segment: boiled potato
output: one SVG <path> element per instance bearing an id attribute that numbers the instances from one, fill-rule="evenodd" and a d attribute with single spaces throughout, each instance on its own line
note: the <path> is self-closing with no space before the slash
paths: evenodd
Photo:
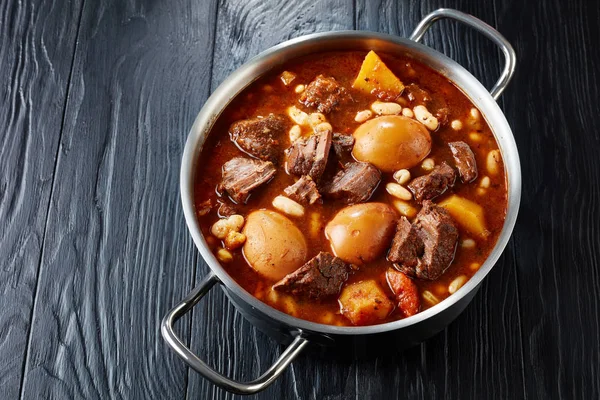
<path id="1" fill-rule="evenodd" d="M 344 288 L 339 298 L 341 313 L 355 325 L 368 325 L 373 324 L 387 317 L 392 310 L 394 305 L 377 282 L 373 280 L 367 280 L 348 285 Z"/>
<path id="2" fill-rule="evenodd" d="M 391 172 L 401 169 L 408 169 L 417 165 L 431 152 L 431 137 L 426 127 L 415 120 L 404 116 L 390 115 L 372 119 L 359 126 L 354 133 L 355 143 L 352 153 L 357 160 L 371 163 L 381 170 Z"/>
<path id="3" fill-rule="evenodd" d="M 364 203 L 347 207 L 338 212 L 325 228 L 325 235 L 330 242 L 333 254 L 347 262 L 358 265 L 374 260 L 378 257 L 387 249 L 395 230 L 397 215 L 394 209 L 387 204 L 379 203 Z"/>
<path id="4" fill-rule="evenodd" d="M 265 210 L 252 211 L 248 216 L 243 231 L 246 236 L 246 240 L 243 249 L 243 254 L 252 268 L 262 275 L 273 280 L 278 280 L 302 266 L 306 262 L 307 250 L 307 245 L 303 234 L 291 220 L 276 212 Z"/>
<path id="5" fill-rule="evenodd" d="M 404 89 L 404 85 L 384 63 L 374 51 L 370 51 L 365 58 L 363 62 L 359 73 L 352 86 L 354 88 L 362 91 L 368 94 L 374 94 L 383 99 L 388 100 L 392 100 L 398 97 Z"/>
<path id="6" fill-rule="evenodd" d="M 464 228 L 474 234 L 485 237 L 489 235 L 489 232 L 486 228 L 484 212 L 483 208 L 478 204 L 469 200 L 456 195 L 452 195 L 438 204 L 443 207 L 444 207 L 455 220 Z"/>

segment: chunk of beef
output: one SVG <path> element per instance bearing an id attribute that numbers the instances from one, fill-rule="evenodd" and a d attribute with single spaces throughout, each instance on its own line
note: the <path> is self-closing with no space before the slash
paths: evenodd
<path id="1" fill-rule="evenodd" d="M 369 199 L 377 187 L 381 179 L 381 174 L 379 170 L 371 164 L 364 162 L 350 162 L 345 165 L 344 169 L 338 172 L 331 181 L 323 185 L 320 192 L 326 197 L 341 200 L 348 204 L 358 203 L 366 201 Z"/>
<path id="2" fill-rule="evenodd" d="M 418 233 L 417 227 L 409 222 L 405 217 L 401 217 L 397 224 L 396 232 L 388 255 L 388 260 L 402 265 L 408 268 L 415 268 L 418 264 L 420 260 L 418 259 L 423 255 L 424 249 L 424 245 L 422 240 Z"/>
<path id="3" fill-rule="evenodd" d="M 326 252 L 321 252 L 297 270 L 287 275 L 273 286 L 274 290 L 284 291 L 296 296 L 308 297 L 317 299 L 339 295 L 342 284 L 347 280 L 349 268 L 347 264 L 341 259 Z"/>
<path id="4" fill-rule="evenodd" d="M 386 279 L 390 288 L 394 294 L 398 303 L 398 308 L 405 318 L 414 315 L 420 311 L 420 302 L 418 289 L 415 283 L 405 274 L 390 268 L 386 273 Z"/>
<path id="5" fill-rule="evenodd" d="M 462 181 L 465 182 L 471 182 L 477 178 L 478 172 L 474 154 L 468 144 L 462 141 L 448 143 L 455 161 L 455 163 Z"/>
<path id="6" fill-rule="evenodd" d="M 227 202 L 220 202 L 219 204 L 218 213 L 219 217 L 223 218 L 227 218 L 230 216 L 238 213 L 235 207 L 231 204 Z"/>
<path id="7" fill-rule="evenodd" d="M 263 160 L 277 162 L 280 153 L 279 138 L 287 132 L 290 124 L 287 118 L 282 115 L 275 115 L 271 114 L 263 118 L 254 118 L 235 122 L 230 127 L 229 132 L 231 140 L 243 151 L 250 155 Z"/>
<path id="8" fill-rule="evenodd" d="M 444 193 L 449 187 L 453 186 L 456 178 L 456 174 L 453 168 L 449 166 L 446 162 L 443 162 L 434 168 L 429 174 L 415 178 L 408 185 L 416 201 L 420 203 L 426 200 L 430 200 Z"/>
<path id="9" fill-rule="evenodd" d="M 352 135 L 346 135 L 339 133 L 334 133 L 332 139 L 332 143 L 334 151 L 338 158 L 341 158 L 344 153 L 348 153 L 352 151 L 354 144 L 355 140 Z"/>
<path id="10" fill-rule="evenodd" d="M 196 205 L 197 215 L 200 216 L 198 217 L 207 215 L 211 210 L 212 208 L 212 201 L 211 199 L 207 199 L 207 200 L 201 203 Z"/>
<path id="11" fill-rule="evenodd" d="M 321 200 L 321 196 L 319 192 L 315 183 L 310 176 L 304 175 L 295 183 L 291 185 L 284 189 L 285 194 L 291 199 L 299 203 L 304 204 L 313 204 L 316 202 Z"/>
<path id="12" fill-rule="evenodd" d="M 238 203 L 245 203 L 250 195 L 250 192 L 273 178 L 276 172 L 275 166 L 270 161 L 263 161 L 240 157 L 236 157 L 225 163 L 222 168 L 222 180 L 218 188 L 220 191 L 225 190 L 234 201 Z"/>
<path id="13" fill-rule="evenodd" d="M 299 101 L 306 106 L 316 108 L 319 112 L 327 114 L 334 110 L 338 105 L 351 100 L 351 96 L 344 87 L 343 87 L 332 77 L 326 77 L 322 75 L 319 75 L 308 85 L 302 94 Z"/>
<path id="14" fill-rule="evenodd" d="M 437 279 L 450 265 L 454 258 L 458 236 L 458 231 L 451 217 L 445 209 L 429 201 L 425 201 L 421 210 L 417 216 L 415 221 L 424 244 L 424 254 L 421 260 L 421 263 L 416 269 L 417 276 L 426 279 Z"/>
<path id="15" fill-rule="evenodd" d="M 288 172 L 299 176 L 306 175 L 310 176 L 313 180 L 318 181 L 325 169 L 328 158 L 332 140 L 332 132 L 328 129 L 314 134 L 307 139 L 299 139 L 287 150 L 287 168 Z"/>
<path id="16" fill-rule="evenodd" d="M 409 227 L 406 222 L 400 222 L 388 258 L 396 263 L 397 268 L 402 272 L 412 277 L 433 280 L 443 274 L 453 261 L 458 237 L 458 231 L 452 219 L 445 209 L 429 201 L 423 201 L 423 207 L 417 216 L 414 223 Z"/>
<path id="17" fill-rule="evenodd" d="M 422 88 L 416 84 L 412 83 L 405 87 L 405 92 L 407 96 L 410 101 L 415 103 L 415 105 L 425 105 L 432 100 L 430 93 Z"/>

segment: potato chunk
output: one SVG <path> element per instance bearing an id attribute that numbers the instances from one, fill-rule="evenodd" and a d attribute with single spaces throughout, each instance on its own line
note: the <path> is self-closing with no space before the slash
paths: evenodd
<path id="1" fill-rule="evenodd" d="M 383 62 L 380 58 L 374 51 L 370 51 L 365 58 L 363 62 L 359 73 L 352 86 L 354 88 L 362 91 L 368 94 L 373 94 L 382 100 L 389 101 L 396 99 L 402 92 L 404 88 L 403 84 Z"/>
<path id="2" fill-rule="evenodd" d="M 392 310 L 394 306 L 383 290 L 377 282 L 372 280 L 358 282 L 347 286 L 343 290 L 339 298 L 342 314 L 347 318 L 355 325 L 367 325 L 374 324 L 387 317 Z"/>
<path id="3" fill-rule="evenodd" d="M 476 203 L 456 195 L 452 195 L 438 204 L 443 207 L 444 207 L 457 222 L 467 230 L 474 234 L 484 237 L 488 236 L 489 232 L 486 228 L 484 212 L 483 208 Z"/>

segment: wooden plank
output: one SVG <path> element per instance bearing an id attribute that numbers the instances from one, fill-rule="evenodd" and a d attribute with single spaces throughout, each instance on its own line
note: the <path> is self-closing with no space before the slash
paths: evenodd
<path id="1" fill-rule="evenodd" d="M 212 91 L 234 70 L 259 52 L 288 39 L 310 33 L 353 28 L 353 5 L 351 0 L 339 0 L 331 1 L 319 0 L 287 2 L 252 0 L 237 0 L 219 3 L 212 83 Z M 236 312 L 219 289 L 212 291 L 194 310 L 193 315 L 191 344 L 193 349 L 214 368 L 228 376 L 243 380 L 255 379 L 259 371 L 266 370 L 283 349 L 267 336 L 259 332 Z M 257 398 L 299 398 L 305 395 L 320 372 L 319 363 L 307 359 L 301 366 L 310 366 L 310 371 L 291 366 L 274 384 Z M 189 378 L 188 398 L 233 398 L 231 394 L 217 388 L 191 370 Z M 332 380 L 344 379 L 346 371 L 331 363 L 328 370 Z M 201 258 L 198 265 L 197 282 L 209 271 Z"/>
<path id="2" fill-rule="evenodd" d="M 89 1 L 85 3 L 59 155 L 34 313 L 22 395 L 24 399 L 51 398 L 182 398 L 185 394 L 186 368 L 165 345 L 159 333 L 159 323 L 166 311 L 192 287 L 197 252 L 186 229 L 179 201 L 179 167 L 185 139 L 198 109 L 208 94 L 213 37 L 215 5 L 212 1 L 148 2 Z M 181 326 L 186 338 L 189 332 L 189 320 L 183 320 Z"/>
<path id="3" fill-rule="evenodd" d="M 520 297 L 523 314 L 523 338 L 527 395 L 532 398 L 592 399 L 600 397 L 600 333 L 599 310 L 600 260 L 598 250 L 600 239 L 600 159 L 600 133 L 597 120 L 600 55 L 597 50 L 600 43 L 600 10 L 596 4 L 579 0 L 568 2 L 539 2 L 522 9 L 522 2 L 512 1 L 502 5 L 498 15 L 498 24 L 515 47 L 520 59 L 516 75 L 505 97 L 505 110 L 513 125 L 523 167 L 523 192 L 520 217 L 514 236 Z"/>
<path id="4" fill-rule="evenodd" d="M 61 129 L 82 1 L 53 3 L 34 0 L 18 2 L 3 2 L 0 8 L 0 108 L 0 157 L 2 163 L 0 170 L 0 283 L 0 374 L 0 399 L 18 398 L 27 344 L 29 328 L 45 231 L 46 220 L 54 172 L 55 161 Z"/>

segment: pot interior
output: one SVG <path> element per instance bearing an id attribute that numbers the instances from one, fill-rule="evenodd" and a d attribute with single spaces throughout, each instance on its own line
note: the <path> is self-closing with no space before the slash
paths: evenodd
<path id="1" fill-rule="evenodd" d="M 509 125 L 502 112 L 485 87 L 465 69 L 457 63 L 433 49 L 410 40 L 384 34 L 354 31 L 346 31 L 308 35 L 285 42 L 256 56 L 229 76 L 210 97 L 197 117 L 188 137 L 182 160 L 180 180 L 182 203 L 187 224 L 195 243 L 204 259 L 228 290 L 251 307 L 286 325 L 306 331 L 345 335 L 379 333 L 411 326 L 429 318 L 450 307 L 466 295 L 475 290 L 497 261 L 508 241 L 516 220 L 520 200 L 521 180 L 520 164 L 516 145 Z M 272 308 L 241 288 L 223 269 L 206 244 L 195 215 L 193 189 L 196 167 L 201 161 L 199 156 L 207 136 L 216 120 L 231 100 L 262 75 L 295 58 L 320 52 L 341 50 L 371 50 L 408 56 L 428 66 L 447 78 L 466 95 L 479 110 L 490 127 L 502 154 L 507 180 L 508 195 L 507 214 L 502 231 L 492 252 L 476 274 L 458 291 L 433 307 L 405 319 L 378 325 L 358 327 L 346 327 L 325 325 L 296 318 Z"/>

